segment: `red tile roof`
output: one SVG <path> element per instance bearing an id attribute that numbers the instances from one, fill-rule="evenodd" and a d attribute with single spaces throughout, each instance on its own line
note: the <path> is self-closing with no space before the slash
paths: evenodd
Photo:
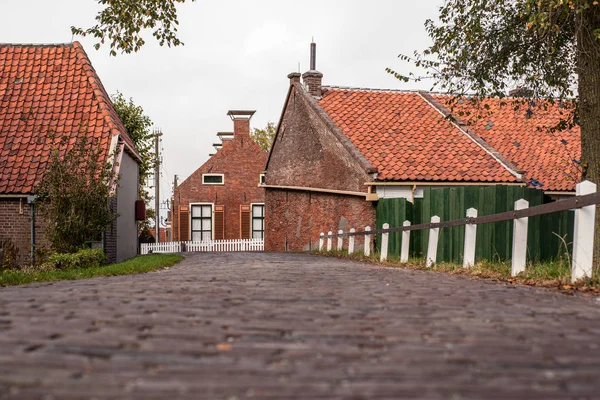
<path id="1" fill-rule="evenodd" d="M 573 191 L 581 176 L 581 169 L 578 164 L 581 153 L 581 139 L 579 127 L 564 131 L 552 133 L 544 128 L 553 127 L 562 119 L 566 119 L 572 110 L 544 102 L 525 102 L 520 98 L 517 104 L 513 104 L 516 99 L 487 99 L 478 105 L 466 100 L 461 101 L 461 104 L 447 105 L 455 115 L 469 125 L 471 129 L 521 170 L 530 186 L 537 187 L 547 191 Z M 436 96 L 442 103 L 448 103 L 450 96 Z M 514 105 L 520 105 L 519 109 L 515 110 Z"/>
<path id="2" fill-rule="evenodd" d="M 480 145 L 450 122 L 417 92 L 382 91 L 329 88 L 324 87 L 321 99 L 317 102 L 334 122 L 374 167 L 378 168 L 378 180 L 407 181 L 456 182 L 495 182 L 499 183 L 520 182 L 520 180 Z"/>
<path id="3" fill-rule="evenodd" d="M 130 151 L 135 152 L 133 143 L 120 120 L 105 90 L 81 45 L 77 42 L 72 44 L 56 45 L 22 45 L 0 44 L 0 194 L 31 194 L 46 168 L 52 148 L 58 148 L 63 153 L 73 146 L 78 135 L 86 133 L 108 152 L 113 136 L 116 135 L 125 142 Z M 64 146 L 59 145 L 61 135 L 70 138 Z M 51 139 L 53 133 L 57 138 Z"/>

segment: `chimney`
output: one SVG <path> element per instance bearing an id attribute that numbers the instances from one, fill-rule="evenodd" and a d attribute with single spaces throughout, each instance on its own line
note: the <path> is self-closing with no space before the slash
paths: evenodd
<path id="1" fill-rule="evenodd" d="M 244 110 L 231 110 L 227 113 L 234 122 L 234 137 L 243 136 L 249 136 L 250 132 L 250 120 L 256 111 Z"/>
<path id="2" fill-rule="evenodd" d="M 301 74 L 297 72 L 293 72 L 288 75 L 288 79 L 290 79 L 290 85 L 292 85 L 295 83 L 300 83 Z"/>
<path id="3" fill-rule="evenodd" d="M 311 42 L 310 63 L 310 70 L 304 73 L 302 76 L 304 84 L 307 90 L 312 96 L 317 97 L 321 97 L 322 93 L 322 83 L 323 73 L 316 71 L 316 44 Z"/>
<path id="4" fill-rule="evenodd" d="M 532 91 L 534 90 L 525 87 L 517 86 L 516 88 L 510 91 L 509 92 L 509 96 L 512 97 L 529 98 L 533 97 L 534 92 Z"/>

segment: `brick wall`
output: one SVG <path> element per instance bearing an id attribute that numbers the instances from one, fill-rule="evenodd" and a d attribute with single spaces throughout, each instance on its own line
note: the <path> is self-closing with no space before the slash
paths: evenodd
<path id="1" fill-rule="evenodd" d="M 274 144 L 266 174 L 266 185 L 304 187 L 360 192 L 366 192 L 365 183 L 373 179 L 335 133 L 311 103 L 305 90 L 297 83 L 297 76 L 291 76 L 292 81 L 296 81 L 292 86 L 276 142 Z M 360 229 L 368 225 L 375 227 L 375 209 L 372 203 L 366 201 L 364 197 L 291 190 L 274 189 L 268 188 L 266 194 L 266 235 L 265 249 L 272 251 L 305 251 L 318 246 L 318 233 L 351 228 Z M 355 245 L 362 245 L 362 237 Z"/>
<path id="2" fill-rule="evenodd" d="M 117 263 L 117 246 L 118 236 L 117 232 L 118 226 L 118 222 L 116 218 L 110 225 L 106 231 L 104 235 L 104 251 L 106 255 L 108 264 Z M 109 206 L 113 212 L 117 212 L 118 206 L 118 196 L 113 196 L 109 201 Z"/>
<path id="3" fill-rule="evenodd" d="M 174 190 L 172 221 L 174 241 L 179 241 L 178 211 L 180 205 L 188 205 L 192 203 L 211 203 L 224 206 L 225 220 L 225 239 L 236 239 L 241 237 L 240 226 L 240 205 L 247 205 L 265 202 L 264 189 L 258 186 L 260 174 L 264 171 L 267 155 L 249 136 L 249 121 L 234 121 L 235 127 L 235 135 L 233 139 L 225 142 L 220 150 Z M 202 185 L 202 173 L 224 174 L 224 185 Z"/>
<path id="4" fill-rule="evenodd" d="M 367 191 L 364 183 L 373 180 L 362 166 L 358 163 L 354 155 L 349 152 L 320 116 L 307 101 L 307 95 L 299 84 L 295 84 L 289 98 L 276 142 L 274 143 L 269 162 L 266 178 L 267 185 L 279 185 L 324 188 L 348 191 Z"/>
<path id="5" fill-rule="evenodd" d="M 331 231 L 336 232 L 340 229 L 346 231 L 352 228 L 359 230 L 367 226 L 375 227 L 375 208 L 372 203 L 366 201 L 360 197 L 322 193 L 274 189 L 268 188 L 266 194 L 265 249 L 271 251 L 306 251 L 318 249 L 319 233 Z M 363 244 L 363 237 L 357 235 L 355 245 L 359 250 Z"/>
<path id="6" fill-rule="evenodd" d="M 30 206 L 27 202 L 27 198 L 17 199 L 12 199 L 0 198 L 0 241 L 9 237 L 19 250 L 18 261 L 20 265 L 26 265 L 31 264 L 30 254 L 31 244 L 31 225 Z M 49 249 L 50 245 L 45 233 L 45 222 L 38 212 L 36 216 L 35 230 L 36 238 L 36 248 L 40 250 L 43 249 Z"/>

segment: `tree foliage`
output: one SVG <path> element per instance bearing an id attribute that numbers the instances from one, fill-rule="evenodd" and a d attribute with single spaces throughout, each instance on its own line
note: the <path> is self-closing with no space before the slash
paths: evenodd
<path id="1" fill-rule="evenodd" d="M 578 124 L 581 134 L 581 155 L 582 177 L 600 184 L 600 3 L 595 0 L 451 0 L 440 7 L 438 21 L 426 20 L 425 27 L 434 44 L 424 50 L 415 52 L 413 56 L 400 55 L 401 59 L 426 72 L 404 75 L 388 69 L 389 73 L 404 81 L 432 79 L 432 89 L 454 94 L 454 106 L 463 97 L 485 107 L 484 97 L 506 98 L 508 90 L 520 85 L 527 89 L 525 99 L 501 101 L 511 108 L 534 103 L 540 98 L 550 104 L 558 102 L 562 106 L 568 104 L 566 116 L 552 130 L 568 129 Z M 600 229 L 596 232 L 595 263 L 600 266 Z M 600 225 L 600 212 L 596 222 Z"/>
<path id="2" fill-rule="evenodd" d="M 256 128 L 252 131 L 251 136 L 254 141 L 266 152 L 270 151 L 277 129 L 276 124 L 272 122 L 268 122 L 267 126 L 263 129 Z"/>
<path id="3" fill-rule="evenodd" d="M 95 140 L 89 140 L 86 134 L 81 134 L 72 148 L 63 154 L 57 149 L 53 149 L 48 166 L 36 190 L 37 196 L 36 203 L 47 222 L 46 232 L 54 250 L 60 253 L 73 253 L 84 247 L 88 241 L 101 240 L 103 234 L 118 215 L 109 203 L 115 194 L 112 190 L 113 184 L 118 177 L 111 162 L 106 156 L 106 150 Z M 58 148 L 64 148 L 69 138 L 63 137 Z"/>
<path id="4" fill-rule="evenodd" d="M 145 114 L 143 108 L 135 104 L 132 98 L 126 99 L 122 93 L 118 92 L 111 97 L 114 107 L 127 132 L 132 139 L 141 159 L 139 174 L 139 195 L 148 205 L 153 198 L 145 186 L 148 177 L 153 174 L 153 170 L 156 163 L 156 156 L 153 144 L 155 136 L 151 129 L 153 123 L 149 117 Z M 148 219 L 154 219 L 154 210 L 147 208 L 147 220 L 142 223 L 143 227 L 148 225 Z"/>
<path id="5" fill-rule="evenodd" d="M 388 70 L 402 80 L 432 78 L 436 89 L 457 94 L 471 93 L 480 96 L 505 97 L 508 91 L 519 84 L 531 90 L 532 97 L 563 100 L 573 97 L 576 83 L 576 55 L 574 38 L 579 27 L 576 16 L 582 8 L 589 7 L 592 2 L 551 0 L 540 1 L 526 0 L 457 0 L 446 3 L 440 10 L 439 21 L 426 20 L 426 29 L 434 44 L 421 52 L 415 52 L 414 57 L 400 55 L 401 59 L 413 62 L 416 66 L 425 68 L 425 76 L 408 75 L 404 76 Z"/>
<path id="6" fill-rule="evenodd" d="M 177 5 L 186 1 L 186 0 L 96 0 L 103 8 L 96 16 L 96 25 L 89 28 L 83 28 L 72 26 L 71 30 L 74 35 L 91 36 L 98 40 L 94 47 L 98 50 L 103 44 L 108 43 L 111 55 L 116 56 L 118 51 L 129 54 L 138 51 L 146 42 L 142 36 L 145 31 L 151 31 L 152 36 L 158 41 L 161 46 L 167 45 L 168 47 L 184 45 L 177 36 L 177 28 L 179 24 L 177 10 Z M 196 0 L 188 0 L 193 3 Z"/>

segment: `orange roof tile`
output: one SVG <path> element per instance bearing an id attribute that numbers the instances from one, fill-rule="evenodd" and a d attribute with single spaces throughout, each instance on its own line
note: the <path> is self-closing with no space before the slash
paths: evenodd
<path id="1" fill-rule="evenodd" d="M 0 44 L 0 194 L 31 194 L 48 164 L 51 149 L 57 148 L 64 154 L 74 143 L 76 137 L 83 133 L 99 143 L 106 151 L 107 157 L 113 136 L 118 135 L 134 153 L 135 147 L 119 118 L 108 95 L 80 44 L 76 42 L 72 44 L 56 45 L 22 45 Z M 67 144 L 60 146 L 60 136 L 70 137 Z M 51 139 L 52 133 L 57 138 Z"/>
<path id="2" fill-rule="evenodd" d="M 568 130 L 553 133 L 545 128 L 554 127 L 562 119 L 566 119 L 572 110 L 559 105 L 541 101 L 527 101 L 510 98 L 506 99 L 486 99 L 478 104 L 465 100 L 447 108 L 452 108 L 453 114 L 468 124 L 473 131 L 519 168 L 530 186 L 549 191 L 573 191 L 581 176 L 581 168 L 579 164 L 581 153 L 581 141 L 580 130 L 578 126 Z M 436 96 L 442 103 L 448 103 L 450 96 Z M 520 107 L 515 111 L 515 105 Z"/>
<path id="3" fill-rule="evenodd" d="M 456 126 L 452 124 L 417 92 L 380 91 L 356 89 L 341 89 L 324 87 L 322 97 L 317 102 L 353 144 L 378 171 L 378 180 L 449 182 L 495 182 L 499 183 L 520 182 L 517 177 L 487 151 Z"/>

